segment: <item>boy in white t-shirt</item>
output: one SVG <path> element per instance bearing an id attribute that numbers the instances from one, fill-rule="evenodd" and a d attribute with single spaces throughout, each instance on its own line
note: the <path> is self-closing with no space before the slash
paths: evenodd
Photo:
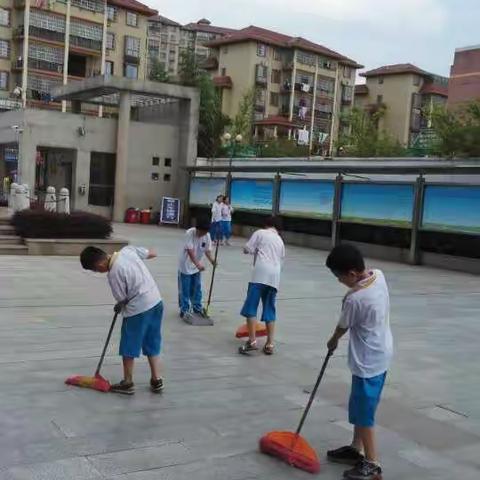
<path id="1" fill-rule="evenodd" d="M 364 260 L 360 251 L 352 245 L 345 244 L 334 248 L 327 258 L 326 265 L 339 280 L 350 289 L 343 300 L 342 313 L 335 331 L 327 345 L 330 352 L 335 350 L 341 337 L 349 330 L 348 364 L 352 373 L 352 386 L 349 404 L 349 422 L 354 425 L 353 441 L 351 445 L 327 452 L 327 456 L 330 461 L 355 465 L 353 469 L 344 472 L 344 478 L 351 480 L 378 480 L 382 478 L 382 470 L 378 460 L 375 437 L 375 415 L 380 399 L 393 351 L 393 341 L 389 321 L 389 292 L 383 273 L 379 270 L 366 270 Z"/>
<path id="2" fill-rule="evenodd" d="M 249 340 L 239 348 L 239 353 L 244 354 L 258 349 L 256 338 L 256 320 L 258 307 L 261 299 L 263 308 L 261 320 L 267 325 L 267 341 L 262 351 L 268 356 L 274 353 L 274 328 L 276 317 L 276 296 L 280 282 L 281 270 L 285 253 L 284 243 L 279 234 L 279 221 L 274 217 L 268 217 L 265 221 L 263 229 L 254 232 L 244 249 L 244 253 L 254 255 L 254 266 L 251 280 L 248 286 L 247 297 L 240 314 L 246 318 L 249 335 Z"/>
<path id="3" fill-rule="evenodd" d="M 151 380 L 150 384 L 152 392 L 157 393 L 161 392 L 164 386 L 160 371 L 159 357 L 161 348 L 161 328 L 163 312 L 163 303 L 157 285 L 151 274 L 144 264 L 144 260 L 157 257 L 153 251 L 138 247 L 128 246 L 111 255 L 96 247 L 90 246 L 83 250 L 80 257 L 81 264 L 84 269 L 102 273 L 106 273 L 114 297 L 117 302 L 115 309 L 115 313 L 123 313 L 123 319 L 119 352 L 123 359 L 124 378 L 121 382 L 110 387 L 112 392 L 132 395 L 135 391 L 133 380 L 134 359 L 139 357 L 141 352 L 148 357 L 151 373 Z"/>
<path id="4" fill-rule="evenodd" d="M 206 256 L 212 265 L 214 265 L 214 259 L 212 255 L 212 241 L 209 233 L 210 223 L 207 219 L 198 219 L 197 226 L 186 231 L 179 257 L 178 270 L 178 284 L 180 317 L 183 318 L 191 309 L 198 314 L 203 315 L 202 298 L 201 272 L 205 270 L 202 260 L 204 255 Z"/>
<path id="5" fill-rule="evenodd" d="M 222 241 L 222 210 L 224 195 L 218 195 L 215 201 L 212 206 L 211 213 L 210 237 L 214 241 Z"/>

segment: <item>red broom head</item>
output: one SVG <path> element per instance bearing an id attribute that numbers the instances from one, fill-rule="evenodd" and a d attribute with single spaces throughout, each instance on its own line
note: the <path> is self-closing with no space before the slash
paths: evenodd
<path id="1" fill-rule="evenodd" d="M 98 391 L 105 392 L 109 392 L 111 387 L 110 382 L 100 375 L 93 376 L 84 376 L 78 375 L 67 378 L 65 382 L 66 384 L 73 385 L 81 387 L 94 389 Z"/>
<path id="2" fill-rule="evenodd" d="M 259 444 L 261 452 L 278 458 L 290 465 L 313 474 L 320 472 L 320 463 L 317 455 L 314 449 L 299 435 L 292 432 L 280 431 L 276 431 L 265 434 L 260 440 Z"/>
<path id="3" fill-rule="evenodd" d="M 249 336 L 247 324 L 244 324 L 238 328 L 235 334 L 236 338 L 245 338 Z M 259 337 L 265 336 L 267 335 L 267 331 L 265 326 L 263 323 L 257 322 L 256 325 L 256 336 Z"/>

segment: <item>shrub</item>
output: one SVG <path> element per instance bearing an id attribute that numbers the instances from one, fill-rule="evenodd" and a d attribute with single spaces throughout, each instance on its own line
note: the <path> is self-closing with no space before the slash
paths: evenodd
<path id="1" fill-rule="evenodd" d="M 24 210 L 15 213 L 11 220 L 11 225 L 15 228 L 16 234 L 24 238 L 79 238 L 104 239 L 109 237 L 112 232 L 111 222 L 104 217 L 86 212 L 76 211 L 69 215 L 46 211 L 30 210 Z"/>

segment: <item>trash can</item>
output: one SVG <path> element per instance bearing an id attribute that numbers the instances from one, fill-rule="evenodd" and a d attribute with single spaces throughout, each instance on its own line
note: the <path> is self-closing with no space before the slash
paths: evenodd
<path id="1" fill-rule="evenodd" d="M 131 207 L 126 210 L 125 215 L 125 220 L 124 218 L 125 223 L 139 223 L 140 221 L 140 211 L 135 208 Z"/>
<path id="2" fill-rule="evenodd" d="M 143 224 L 150 224 L 151 220 L 151 210 L 147 209 L 143 210 L 142 209 L 140 216 L 142 225 Z"/>

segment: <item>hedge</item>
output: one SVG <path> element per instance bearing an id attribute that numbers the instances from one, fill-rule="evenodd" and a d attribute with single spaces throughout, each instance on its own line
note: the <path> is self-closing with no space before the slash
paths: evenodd
<path id="1" fill-rule="evenodd" d="M 112 232 L 111 222 L 104 217 L 86 212 L 80 211 L 73 212 L 69 215 L 54 212 L 31 210 L 24 210 L 15 213 L 11 220 L 11 224 L 14 228 L 17 235 L 26 238 L 79 238 L 104 239 L 109 237 Z"/>

